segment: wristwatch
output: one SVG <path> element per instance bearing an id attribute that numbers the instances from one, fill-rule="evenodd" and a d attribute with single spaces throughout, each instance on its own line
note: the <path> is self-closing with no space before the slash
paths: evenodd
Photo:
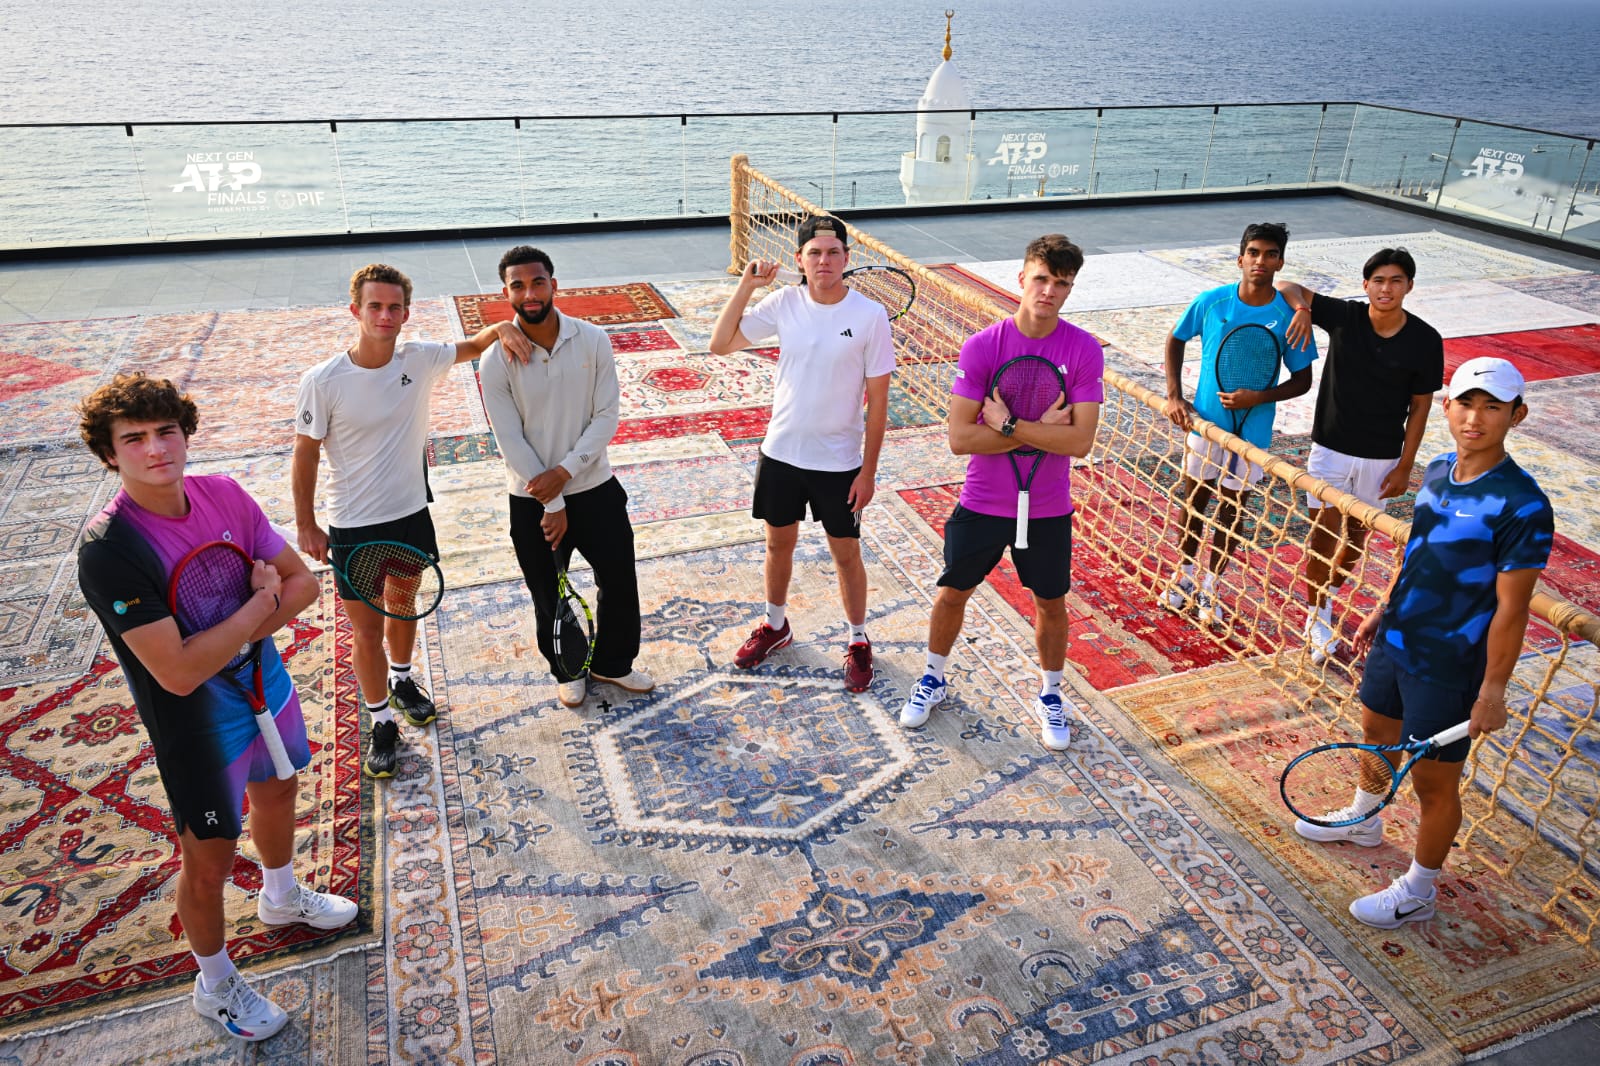
<path id="1" fill-rule="evenodd" d="M 1018 420 L 1014 414 L 1007 417 L 1000 429 L 1001 434 L 1006 437 L 1012 437 Z"/>

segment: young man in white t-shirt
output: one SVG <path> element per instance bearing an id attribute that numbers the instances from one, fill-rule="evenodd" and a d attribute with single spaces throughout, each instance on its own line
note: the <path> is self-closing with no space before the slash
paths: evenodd
<path id="1" fill-rule="evenodd" d="M 299 549 L 321 563 L 350 546 L 383 539 L 405 543 L 439 556 L 430 514 L 425 455 L 430 391 L 455 364 L 477 358 L 498 340 L 511 356 L 525 363 L 532 346 L 509 321 L 491 325 L 467 341 L 396 343 L 409 314 L 412 284 L 404 274 L 389 265 L 368 264 L 352 276 L 350 313 L 358 321 L 358 336 L 352 347 L 303 373 L 299 389 L 292 481 Z M 364 704 L 372 718 L 366 774 L 385 779 L 395 772 L 398 729 L 390 708 L 401 710 L 410 723 L 422 728 L 436 719 L 436 707 L 410 674 L 417 622 L 386 617 L 365 604 L 339 576 L 339 590 L 353 633 L 352 660 Z M 318 466 L 326 449 L 330 469 L 327 531 L 316 522 L 315 501 Z"/>
<path id="2" fill-rule="evenodd" d="M 776 279 L 779 263 L 755 260 L 747 264 L 735 292 L 717 319 L 708 348 L 714 354 L 728 354 L 776 336 L 780 346 L 772 414 L 758 461 L 752 507 L 753 516 L 766 522 L 766 617 L 736 653 L 735 665 L 751 669 L 794 638 L 785 609 L 800 521 L 809 505 L 813 519 L 822 522 L 836 567 L 849 633 L 844 672 L 849 691 L 865 691 L 873 679 L 871 648 L 866 631 L 866 575 L 859 548 L 859 516 L 874 494 L 876 468 L 887 422 L 889 382 L 895 359 L 887 313 L 880 303 L 849 288 L 842 275 L 849 261 L 845 223 L 832 216 L 811 216 L 798 227 L 795 261 L 804 279 L 800 285 L 780 287 L 749 308 L 753 292 Z"/>

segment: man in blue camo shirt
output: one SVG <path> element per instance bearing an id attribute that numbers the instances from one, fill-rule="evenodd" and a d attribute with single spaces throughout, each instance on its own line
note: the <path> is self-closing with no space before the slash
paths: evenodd
<path id="1" fill-rule="evenodd" d="M 1360 689 L 1365 742 L 1380 745 L 1429 736 L 1469 720 L 1471 738 L 1502 728 L 1507 721 L 1506 688 L 1521 651 L 1537 576 L 1547 563 L 1553 539 L 1553 512 L 1547 496 L 1506 451 L 1506 435 L 1527 416 L 1522 374 L 1507 360 L 1482 356 L 1465 362 L 1452 376 L 1443 410 L 1457 450 L 1432 460 L 1425 472 L 1402 565 L 1386 596 L 1358 628 L 1354 644 L 1358 653 L 1370 648 Z M 1458 785 L 1472 740 L 1467 738 L 1422 758 L 1410 774 L 1422 810 L 1412 867 L 1386 888 L 1351 902 L 1350 913 L 1360 921 L 1388 930 L 1435 914 L 1436 880 L 1462 820 Z M 1382 841 L 1382 819 L 1375 815 L 1352 825 L 1328 829 L 1298 819 L 1295 831 L 1311 840 L 1373 846 Z M 1358 786 L 1350 813 L 1371 808 L 1383 797 L 1365 795 Z"/>

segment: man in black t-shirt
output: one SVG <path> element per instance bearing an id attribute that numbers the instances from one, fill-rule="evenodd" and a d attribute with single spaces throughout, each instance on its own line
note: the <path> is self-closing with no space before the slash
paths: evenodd
<path id="1" fill-rule="evenodd" d="M 1362 268 L 1367 302 L 1330 298 L 1288 281 L 1275 283 L 1296 312 L 1286 335 L 1291 344 L 1303 341 L 1315 324 L 1331 335 L 1328 356 L 1317 397 L 1308 472 L 1375 507 L 1407 491 L 1434 393 L 1443 385 L 1443 340 L 1437 331 L 1402 307 L 1414 284 L 1415 261 L 1404 248 L 1384 248 L 1370 257 Z M 1332 593 L 1343 584 L 1364 546 L 1368 528 L 1307 494 L 1313 524 L 1305 570 L 1309 611 L 1305 633 L 1314 664 L 1321 665 L 1338 647 L 1338 628 L 1333 619 Z"/>

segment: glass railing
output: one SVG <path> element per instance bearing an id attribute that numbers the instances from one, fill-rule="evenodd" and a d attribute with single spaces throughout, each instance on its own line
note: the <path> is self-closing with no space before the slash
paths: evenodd
<path id="1" fill-rule="evenodd" d="M 736 153 L 818 204 L 836 210 L 1041 199 L 1077 200 L 1277 189 L 1345 188 L 1600 248 L 1600 163 L 1590 139 L 1357 103 L 1309 103 L 935 112 L 811 113 L 133 125 L 0 125 L 0 249 L 299 235 L 477 229 L 506 226 L 724 215 L 729 211 L 728 158 Z"/>

